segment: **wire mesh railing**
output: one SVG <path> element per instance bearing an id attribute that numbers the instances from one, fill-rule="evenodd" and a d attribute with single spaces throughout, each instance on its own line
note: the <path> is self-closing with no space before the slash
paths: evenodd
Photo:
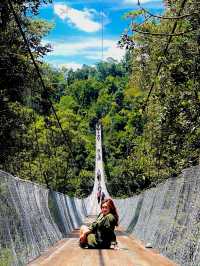
<path id="1" fill-rule="evenodd" d="M 41 186 L 28 181 L 24 181 L 5 172 L 0 171 L 0 257 L 1 265 L 23 265 L 37 257 L 45 250 L 61 239 L 67 236 L 73 229 L 78 227 L 83 221 L 86 215 L 89 202 L 87 198 L 83 200 L 69 197 L 57 192 L 51 191 Z"/>

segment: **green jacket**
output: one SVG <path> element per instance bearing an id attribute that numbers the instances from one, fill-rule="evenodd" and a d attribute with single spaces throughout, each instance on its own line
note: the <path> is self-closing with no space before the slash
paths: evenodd
<path id="1" fill-rule="evenodd" d="M 111 242 L 116 242 L 116 236 L 114 232 L 114 229 L 116 225 L 116 220 L 112 213 L 110 213 L 104 216 L 101 214 L 97 217 L 96 221 L 92 223 L 89 227 L 89 228 L 91 232 L 87 237 L 88 242 L 88 246 L 94 248 L 109 248 L 111 244 Z"/>

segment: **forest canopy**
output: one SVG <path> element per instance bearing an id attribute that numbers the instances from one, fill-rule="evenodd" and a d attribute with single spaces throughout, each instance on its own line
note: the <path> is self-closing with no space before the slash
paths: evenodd
<path id="1" fill-rule="evenodd" d="M 176 176 L 185 168 L 199 163 L 200 134 L 199 76 L 200 40 L 200 4 L 193 1 L 165 1 L 166 6 L 164 14 L 160 17 L 149 15 L 145 9 L 125 15 L 131 20 L 130 31 L 124 33 L 119 41 L 119 45 L 126 48 L 126 56 L 119 62 L 113 59 L 97 62 L 95 66 L 83 65 L 81 69 L 74 70 L 65 68 L 57 69 L 43 62 L 41 58 L 51 50 L 50 45 L 42 45 L 42 39 L 54 26 L 46 21 L 31 18 L 30 14 L 37 15 L 40 5 L 52 1 L 31 1 L 17 0 L 12 2 L 15 10 L 19 18 L 29 46 L 42 76 L 45 86 L 44 90 L 33 63 L 26 44 L 23 39 L 10 6 L 6 0 L 1 5 L 0 64 L 1 77 L 0 82 L 0 151 L 0 168 L 22 178 L 43 184 L 49 188 L 74 196 L 82 197 L 88 195 L 92 188 L 94 180 L 95 154 L 95 124 L 100 121 L 103 128 L 103 157 L 107 180 L 108 191 L 115 197 L 124 197 L 132 195 L 157 184 L 167 178 Z M 138 17 L 149 16 L 148 20 L 139 25 L 132 21 Z"/>

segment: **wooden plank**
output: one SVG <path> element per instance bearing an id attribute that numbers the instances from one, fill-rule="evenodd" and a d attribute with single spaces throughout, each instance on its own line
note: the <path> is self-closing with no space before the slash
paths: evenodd
<path id="1" fill-rule="evenodd" d="M 30 266 L 94 266 L 175 266 L 176 264 L 171 261 L 158 253 L 158 252 L 152 249 L 148 249 L 143 246 L 141 242 L 132 237 L 128 236 L 121 228 L 118 228 L 117 233 L 117 238 L 119 245 L 119 250 L 109 249 L 83 249 L 79 247 L 78 240 L 79 235 L 78 233 L 78 229 L 74 230 L 67 238 L 59 242 L 58 244 L 51 248 L 40 257 L 27 265 Z M 92 221 L 94 217 L 88 217 L 86 224 Z"/>

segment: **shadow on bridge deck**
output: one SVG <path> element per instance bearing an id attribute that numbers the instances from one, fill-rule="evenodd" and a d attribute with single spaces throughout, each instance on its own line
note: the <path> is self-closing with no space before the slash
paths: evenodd
<path id="1" fill-rule="evenodd" d="M 118 250 L 114 249 L 80 249 L 78 242 L 79 235 L 79 231 L 80 230 L 76 229 L 69 235 L 47 251 L 40 257 L 28 264 L 28 266 L 175 266 L 176 264 L 172 262 L 168 259 L 159 254 L 154 250 L 145 248 L 142 243 L 130 236 L 119 227 L 116 231 L 119 248 Z M 88 217 L 85 224 L 90 223 L 95 217 Z"/>

